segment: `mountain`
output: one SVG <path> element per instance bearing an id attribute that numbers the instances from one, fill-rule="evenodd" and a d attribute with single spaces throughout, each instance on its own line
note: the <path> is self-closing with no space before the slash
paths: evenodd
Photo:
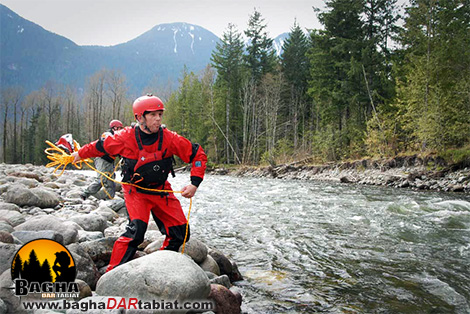
<path id="1" fill-rule="evenodd" d="M 113 46 L 79 46 L 69 39 L 46 30 L 40 26 L 23 18 L 0 3 L 0 86 L 22 86 L 26 93 L 42 88 L 49 81 L 53 81 L 83 89 L 86 83 L 86 79 L 103 68 L 119 70 L 125 75 L 131 92 L 138 94 L 155 78 L 162 84 L 169 82 L 177 82 L 185 66 L 188 71 L 199 73 L 210 63 L 210 57 L 219 39 L 216 35 L 200 26 L 184 23 L 160 24 L 136 38 L 127 42 Z M 288 34 L 284 33 L 273 39 L 273 44 L 278 56 L 282 53 L 282 45 Z"/>
<path id="2" fill-rule="evenodd" d="M 279 56 L 282 54 L 283 50 L 283 48 L 282 48 L 286 39 L 288 38 L 289 34 L 290 33 L 283 33 L 274 38 L 273 41 L 273 46 L 276 52 L 276 55 Z"/>
<path id="3" fill-rule="evenodd" d="M 218 37 L 202 27 L 185 23 L 159 24 L 147 32 L 132 40 L 122 44 L 107 47 L 99 46 L 80 46 L 66 38 L 48 31 L 40 26 L 21 17 L 6 7 L 0 4 L 0 45 L 1 49 L 0 62 L 0 78 L 1 86 L 20 85 L 28 92 L 42 87 L 49 80 L 72 85 L 78 88 L 83 88 L 87 77 L 104 68 L 121 70 L 126 77 L 132 91 L 138 93 L 155 77 L 161 82 L 176 81 L 181 74 L 185 65 L 188 71 L 200 72 L 210 61 L 210 55 L 216 44 Z"/>

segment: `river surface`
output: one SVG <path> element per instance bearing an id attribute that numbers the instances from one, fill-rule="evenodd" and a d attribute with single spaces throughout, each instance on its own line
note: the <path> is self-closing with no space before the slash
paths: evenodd
<path id="1" fill-rule="evenodd" d="M 430 192 L 417 192 L 409 190 L 308 181 L 244 178 L 208 175 L 196 194 L 190 218 L 192 235 L 227 255 L 236 262 L 245 280 L 236 284 L 243 297 L 242 311 L 246 313 L 470 313 L 470 195 Z M 189 182 L 189 173 L 180 173 L 171 181 L 176 191 Z M 182 200 L 183 209 L 187 212 L 189 201 Z"/>

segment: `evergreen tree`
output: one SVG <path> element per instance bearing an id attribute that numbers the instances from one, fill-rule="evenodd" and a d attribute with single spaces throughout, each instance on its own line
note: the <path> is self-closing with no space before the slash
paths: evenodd
<path id="1" fill-rule="evenodd" d="M 357 108 L 360 94 L 364 92 L 362 80 L 356 62 L 361 60 L 361 53 L 363 45 L 363 25 L 361 18 L 363 8 L 361 0 L 348 1 L 344 0 L 332 0 L 325 3 L 330 10 L 319 14 L 319 20 L 326 27 L 324 31 L 311 32 L 312 48 L 309 56 L 311 64 L 310 72 L 312 79 L 310 84 L 309 93 L 315 101 L 317 107 L 316 111 L 319 116 L 320 128 L 321 133 L 315 142 L 321 155 L 327 155 L 329 159 L 338 159 L 345 155 L 346 149 L 358 144 L 353 141 L 361 141 L 362 133 L 360 129 L 354 127 L 352 115 L 361 113 Z M 327 152 L 320 148 L 318 144 L 328 147 Z M 328 143 L 321 143 L 326 137 L 330 139 Z"/>
<path id="2" fill-rule="evenodd" d="M 45 259 L 45 260 L 41 266 L 40 267 L 40 279 L 39 281 L 40 283 L 45 282 L 52 282 L 52 270 L 50 265 L 47 259 Z"/>
<path id="3" fill-rule="evenodd" d="M 407 11 L 402 42 L 406 49 L 406 60 L 404 67 L 405 77 L 400 81 L 397 104 L 402 114 L 400 118 L 408 135 L 407 142 L 413 145 L 409 148 L 424 150 L 435 149 L 439 150 L 455 146 L 461 146 L 469 143 L 470 133 L 470 110 L 469 104 L 470 86 L 469 82 L 470 72 L 470 37 L 468 33 L 470 22 L 470 7 L 468 1 L 435 1 L 413 0 Z"/>
<path id="4" fill-rule="evenodd" d="M 19 254 L 17 254 L 13 262 L 12 267 L 12 279 L 15 279 L 21 277 L 19 276 L 23 277 L 22 273 L 23 271 L 23 263 L 21 258 Z"/>
<path id="5" fill-rule="evenodd" d="M 248 44 L 246 48 L 246 54 L 244 57 L 246 66 L 250 74 L 251 77 L 257 85 L 261 79 L 263 75 L 272 71 L 275 69 L 276 61 L 275 52 L 273 48 L 273 40 L 269 38 L 265 30 L 266 26 L 260 12 L 255 9 L 253 14 L 249 17 L 248 28 L 244 32 L 248 39 Z"/>
<path id="6" fill-rule="evenodd" d="M 236 160 L 235 156 L 240 153 L 233 148 L 240 139 L 241 131 L 239 127 L 241 119 L 241 112 L 237 106 L 240 102 L 244 45 L 240 34 L 233 24 L 229 24 L 224 34 L 221 42 L 217 43 L 216 49 L 212 54 L 211 60 L 214 67 L 217 71 L 216 90 L 216 104 L 217 117 L 221 116 L 217 121 L 223 133 L 224 141 L 225 159 L 228 164 Z"/>
<path id="7" fill-rule="evenodd" d="M 287 85 L 288 97 L 285 102 L 287 105 L 282 112 L 289 117 L 292 132 L 286 132 L 292 136 L 294 148 L 298 148 L 299 137 L 299 133 L 306 138 L 306 124 L 309 120 L 311 113 L 307 105 L 308 98 L 307 94 L 309 75 L 309 61 L 307 55 L 308 49 L 310 48 L 308 39 L 300 27 L 295 23 L 283 45 L 283 52 L 281 56 L 281 66 L 285 81 Z"/>
<path id="8" fill-rule="evenodd" d="M 26 261 L 23 268 L 23 272 L 24 278 L 30 282 L 39 282 L 41 269 L 40 263 L 34 249 L 30 252 L 27 262 Z"/>

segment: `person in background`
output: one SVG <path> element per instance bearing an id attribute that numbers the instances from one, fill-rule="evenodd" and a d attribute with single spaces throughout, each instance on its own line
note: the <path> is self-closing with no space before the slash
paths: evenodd
<path id="1" fill-rule="evenodd" d="M 165 108 L 163 103 L 158 97 L 148 94 L 135 100 L 133 104 L 133 112 L 138 124 L 134 127 L 127 127 L 115 134 L 98 140 L 84 146 L 77 152 L 72 154 L 75 162 L 92 157 L 107 155 L 120 155 L 123 159 L 122 165 L 123 181 L 132 183 L 138 186 L 123 185 L 124 195 L 129 221 L 125 232 L 115 242 L 107 271 L 132 259 L 139 245 L 143 242 L 149 219 L 151 213 L 162 234 L 166 236 L 161 249 L 177 251 L 183 243 L 185 238 L 187 221 L 179 201 L 172 193 L 167 192 L 149 191 L 141 188 L 146 188 L 171 191 L 172 187 L 167 179 L 170 172 L 174 177 L 173 164 L 175 155 L 185 162 L 192 164 L 190 179 L 191 183 L 182 188 L 182 196 L 186 198 L 193 197 L 204 176 L 206 167 L 207 157 L 202 148 L 199 144 L 192 143 L 187 139 L 169 130 L 162 125 L 162 119 Z M 187 241 L 189 239 L 189 227 Z"/>
<path id="2" fill-rule="evenodd" d="M 116 187 L 115 183 L 107 178 L 98 173 L 95 179 L 80 195 L 83 200 L 87 199 L 91 195 L 96 195 L 100 191 L 102 187 L 105 189 L 107 196 L 112 199 L 115 195 Z M 104 154 L 103 156 L 98 157 L 94 159 L 95 168 L 101 172 L 106 174 L 114 179 L 115 178 L 114 171 L 114 165 L 116 157 L 115 155 Z M 123 125 L 121 121 L 117 120 L 112 120 L 109 125 L 109 129 L 101 135 L 101 139 L 104 139 L 109 136 L 114 134 L 119 131 L 123 129 Z"/>

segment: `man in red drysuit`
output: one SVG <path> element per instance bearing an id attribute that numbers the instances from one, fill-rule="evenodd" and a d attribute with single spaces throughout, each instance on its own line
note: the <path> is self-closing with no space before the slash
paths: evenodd
<path id="1" fill-rule="evenodd" d="M 74 162 L 87 158 L 101 156 L 105 154 L 122 156 L 123 160 L 122 166 L 123 182 L 130 182 L 144 188 L 164 190 L 172 190 L 171 186 L 167 179 L 170 172 L 174 177 L 173 164 L 175 155 L 187 163 L 192 163 L 191 174 L 191 183 L 182 189 L 182 196 L 188 198 L 193 197 L 204 176 L 207 161 L 207 157 L 202 148 L 174 132 L 162 127 L 162 117 L 165 109 L 163 102 L 157 97 L 149 94 L 136 99 L 133 105 L 133 112 L 138 123 L 135 127 L 127 127 L 105 138 L 100 139 L 84 146 L 77 152 L 73 153 Z M 110 262 L 107 271 L 132 259 L 139 245 L 143 242 L 149 219 L 151 213 L 160 230 L 166 237 L 161 248 L 170 250 L 177 251 L 184 240 L 187 221 L 179 201 L 172 193 L 150 191 L 123 184 L 125 201 L 129 217 L 129 222 L 124 233 L 115 242 Z"/>

